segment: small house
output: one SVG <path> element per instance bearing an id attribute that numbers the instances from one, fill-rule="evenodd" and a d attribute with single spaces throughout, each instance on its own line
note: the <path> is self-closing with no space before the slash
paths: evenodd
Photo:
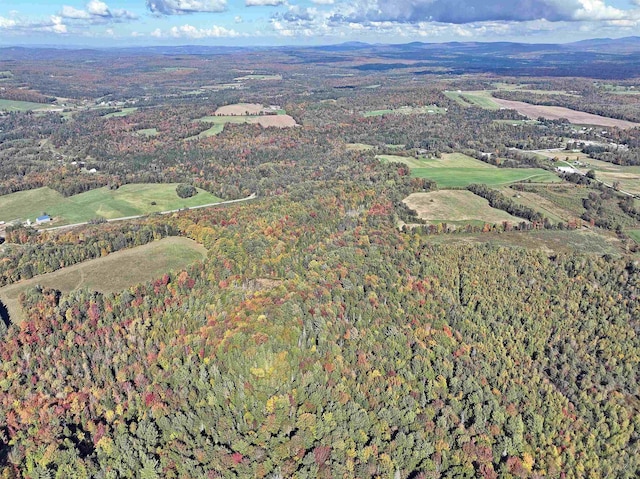
<path id="1" fill-rule="evenodd" d="M 43 215 L 41 216 L 36 218 L 36 224 L 40 224 L 47 223 L 51 221 L 51 217 L 48 215 Z"/>

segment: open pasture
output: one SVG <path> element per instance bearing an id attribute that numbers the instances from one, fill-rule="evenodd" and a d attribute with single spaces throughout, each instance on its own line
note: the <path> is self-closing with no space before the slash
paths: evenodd
<path id="1" fill-rule="evenodd" d="M 520 223 L 524 220 L 511 215 L 503 211 L 490 207 L 487 200 L 466 190 L 443 190 L 425 193 L 413 193 L 403 200 L 406 205 L 418 213 L 418 217 L 433 223 L 452 222 L 468 222 L 499 223 L 506 221 L 513 223 Z"/>
<path id="2" fill-rule="evenodd" d="M 104 116 L 104 118 L 108 119 L 109 118 L 116 118 L 128 116 L 138 110 L 138 108 L 136 107 L 126 107 L 128 108 L 123 108 L 118 111 L 110 113 Z"/>
<path id="3" fill-rule="evenodd" d="M 261 113 L 264 109 L 263 105 L 259 104 L 251 103 L 240 103 L 238 104 L 226 105 L 218 108 L 215 113 L 215 115 L 237 115 L 241 116 L 248 115 L 256 115 Z"/>
<path id="4" fill-rule="evenodd" d="M 60 108 L 59 106 L 50 104 L 21 101 L 2 99 L 0 99 L 0 111 L 11 112 L 34 111 L 46 111 Z"/>
<path id="5" fill-rule="evenodd" d="M 384 162 L 396 162 L 403 163 L 412 168 L 472 168 L 491 169 L 496 170 L 496 167 L 461 153 L 442 154 L 441 158 L 413 157 L 408 157 L 396 155 L 378 155 L 375 157 Z"/>
<path id="6" fill-rule="evenodd" d="M 549 171 L 537 168 L 497 168 L 493 169 L 481 168 L 418 168 L 411 171 L 412 176 L 419 178 L 425 178 L 433 180 L 442 188 L 446 188 L 465 187 L 473 183 L 485 184 L 489 186 L 506 185 L 513 183 L 526 181 L 535 182 L 561 182 L 560 178 Z"/>
<path id="7" fill-rule="evenodd" d="M 448 91 L 444 92 L 445 96 L 455 101 L 464 107 L 474 106 L 490 110 L 496 110 L 500 109 L 500 106 L 491 95 L 490 91 L 482 90 L 477 91 Z"/>
<path id="8" fill-rule="evenodd" d="M 0 300 L 6 305 L 13 323 L 21 321 L 22 313 L 18 299 L 21 293 L 34 286 L 39 285 L 46 288 L 54 288 L 66 293 L 80 288 L 84 288 L 105 293 L 116 292 L 137 284 L 154 279 L 167 272 L 181 269 L 189 264 L 202 259 L 206 256 L 206 248 L 190 239 L 179 237 L 170 237 L 141 246 L 112 253 L 107 256 L 70 266 L 54 272 L 36 276 L 28 280 L 0 288 Z"/>
<path id="9" fill-rule="evenodd" d="M 124 185 L 114 191 L 104 187 L 69 197 L 65 197 L 59 193 L 47 187 L 0 196 L 0 221 L 24 220 L 29 219 L 33 220 L 45 212 L 53 218 L 52 226 L 57 226 L 85 222 L 97 217 L 108 219 L 149 214 L 152 213 L 219 202 L 220 199 L 209 193 L 199 189 L 197 195 L 185 199 L 178 197 L 175 191 L 177 184 L 134 184 Z"/>

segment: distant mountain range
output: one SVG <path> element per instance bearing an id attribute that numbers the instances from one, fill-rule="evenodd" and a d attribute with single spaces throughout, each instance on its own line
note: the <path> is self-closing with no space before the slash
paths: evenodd
<path id="1" fill-rule="evenodd" d="M 341 62 L 361 61 L 360 65 L 350 65 L 355 69 L 368 72 L 409 69 L 415 74 L 439 74 L 490 73 L 520 76 L 579 76 L 607 79 L 627 79 L 640 77 L 640 37 L 633 36 L 618 39 L 600 38 L 562 44 L 542 44 L 503 42 L 469 42 L 386 44 L 371 44 L 359 42 L 350 42 L 333 45 L 313 46 L 283 46 L 231 47 L 188 45 L 182 46 L 162 46 L 98 49 L 67 49 L 12 47 L 0 49 L 0 60 L 21 60 L 46 56 L 49 60 L 72 55 L 80 60 L 96 56 L 125 55 L 212 55 L 236 54 L 253 51 L 276 52 L 294 57 L 295 62 L 337 65 Z"/>

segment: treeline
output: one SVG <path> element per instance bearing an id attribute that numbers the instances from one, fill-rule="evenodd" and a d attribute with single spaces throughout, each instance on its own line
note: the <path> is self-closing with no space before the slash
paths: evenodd
<path id="1" fill-rule="evenodd" d="M 8 227 L 6 233 L 6 243 L 15 243 L 20 246 L 7 245 L 3 254 L 3 260 L 0 264 L 0 287 L 25 279 L 29 279 L 36 275 L 47 273 L 90 259 L 98 258 L 119 250 L 145 244 L 164 237 L 177 235 L 177 230 L 169 224 L 148 222 L 143 224 L 107 225 L 99 229 L 87 227 L 65 232 L 37 234 L 34 229 L 23 227 Z"/>
<path id="2" fill-rule="evenodd" d="M 510 214 L 527 220 L 534 223 L 550 223 L 548 219 L 544 217 L 541 213 L 523 205 L 519 204 L 504 196 L 501 192 L 494 190 L 483 184 L 471 184 L 466 188 L 471 192 L 488 200 L 490 206 L 505 211 Z"/>

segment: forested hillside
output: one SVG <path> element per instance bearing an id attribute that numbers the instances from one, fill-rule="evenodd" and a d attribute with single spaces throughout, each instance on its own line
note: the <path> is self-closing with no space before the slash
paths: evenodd
<path id="1" fill-rule="evenodd" d="M 450 478 L 640 478 L 640 126 L 618 120 L 640 120 L 640 82 L 556 76 L 568 73 L 615 78 L 638 67 L 625 56 L 591 54 L 579 64 L 565 49 L 537 61 L 527 49 L 484 70 L 483 44 L 452 45 L 441 51 L 416 44 L 405 46 L 243 49 L 225 52 L 196 47 L 139 50 L 0 50 L 0 275 L 0 315 L 0 479 L 356 478 L 403 479 Z M 499 105 L 506 98 L 544 104 L 549 109 L 568 107 L 598 113 L 603 118 L 525 115 Z M 182 256 L 176 244 L 172 266 L 149 253 L 157 240 L 191 244 L 198 252 Z"/>
<path id="2" fill-rule="evenodd" d="M 181 233 L 203 243 L 209 251 L 207 262 L 118 294 L 105 296 L 83 290 L 63 297 L 54 291 L 33 291 L 23 299 L 31 319 L 9 329 L 5 336 L 0 373 L 3 477 L 417 477 L 635 477 L 639 466 L 638 334 L 640 271 L 636 262 L 576 255 L 551 257 L 537 252 L 485 247 L 431 246 L 420 237 L 396 231 L 392 205 L 380 191 L 346 184 L 305 192 L 307 185 L 286 195 L 256 204 L 182 215 L 169 223 Z"/>

